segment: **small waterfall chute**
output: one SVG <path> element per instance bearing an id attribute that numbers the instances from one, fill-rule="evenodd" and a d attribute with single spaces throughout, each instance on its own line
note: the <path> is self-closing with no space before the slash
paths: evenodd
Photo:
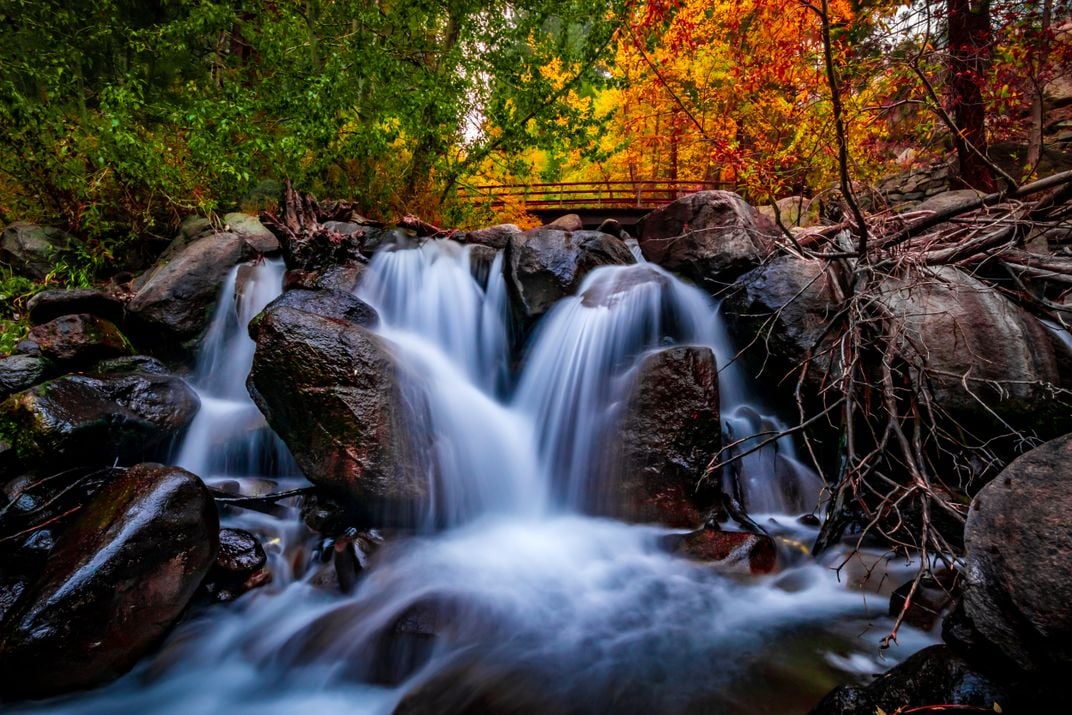
<path id="1" fill-rule="evenodd" d="M 232 268 L 221 290 L 219 301 L 202 346 L 190 382 L 201 399 L 201 407 L 174 455 L 174 463 L 208 480 L 219 478 L 294 475 L 300 473 L 284 444 L 268 427 L 246 388 L 246 378 L 252 365 L 256 343 L 248 335 L 248 323 L 282 292 L 282 279 L 285 268 L 281 259 L 264 259 Z"/>

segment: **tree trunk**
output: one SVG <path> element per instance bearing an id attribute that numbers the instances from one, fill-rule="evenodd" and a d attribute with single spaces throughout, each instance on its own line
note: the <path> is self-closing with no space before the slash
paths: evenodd
<path id="1" fill-rule="evenodd" d="M 679 177 L 679 147 L 681 135 L 680 108 L 675 108 L 671 115 L 670 155 L 669 160 L 670 161 L 669 172 L 670 189 L 668 193 L 668 198 L 675 201 L 678 197 L 677 192 L 677 181 Z"/>
<path id="2" fill-rule="evenodd" d="M 414 146 L 411 161 L 407 171 L 402 197 L 406 210 L 421 212 L 429 207 L 415 204 L 422 198 L 427 198 L 427 192 L 432 183 L 432 171 L 437 161 L 445 156 L 449 148 L 442 124 L 437 116 L 437 108 L 434 102 L 428 102 L 422 113 L 422 126 L 425 130 Z M 460 9 L 450 9 L 442 38 L 437 38 L 439 49 L 438 55 L 428 55 L 424 61 L 425 70 L 433 77 L 443 77 L 456 70 L 455 62 L 451 59 L 451 55 L 459 43 L 465 18 Z M 447 178 L 452 185 L 456 179 L 451 173 Z"/>
<path id="3" fill-rule="evenodd" d="M 947 0 L 949 65 L 949 95 L 953 118 L 959 131 L 954 140 L 959 165 L 958 178 L 963 185 L 989 193 L 997 189 L 992 170 L 982 156 L 986 154 L 985 111 L 982 94 L 982 85 L 991 54 L 990 0 Z"/>
<path id="4" fill-rule="evenodd" d="M 1045 0 L 1042 4 L 1042 14 L 1040 19 L 1039 36 L 1033 74 L 1031 78 L 1032 90 L 1031 123 L 1028 145 L 1026 171 L 1031 174 L 1037 170 L 1042 153 L 1044 122 L 1044 91 L 1045 81 L 1043 76 L 1049 56 L 1049 36 L 1052 17 L 1052 0 Z"/>

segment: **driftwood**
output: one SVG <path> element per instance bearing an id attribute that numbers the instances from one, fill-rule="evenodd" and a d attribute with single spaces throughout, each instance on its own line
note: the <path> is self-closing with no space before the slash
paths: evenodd
<path id="1" fill-rule="evenodd" d="M 1010 199 L 1019 199 L 1054 189 L 1066 188 L 1072 185 L 1072 171 L 1066 171 L 1020 187 L 1010 192 L 998 192 L 981 196 L 976 199 L 969 199 L 932 214 L 910 224 L 882 244 L 882 248 L 889 249 L 957 217 L 982 208 L 996 205 Z"/>
<path id="2" fill-rule="evenodd" d="M 352 205 L 346 202 L 333 202 L 324 210 L 310 193 L 298 193 L 287 179 L 277 214 L 262 212 L 259 219 L 280 242 L 287 268 L 293 270 L 315 271 L 348 261 L 365 261 L 361 251 L 364 241 L 378 228 L 354 213 Z M 363 226 L 352 233 L 345 234 L 324 225 L 327 221 L 349 221 L 355 217 L 364 222 Z"/>
<path id="3" fill-rule="evenodd" d="M 385 226 L 382 222 L 369 220 L 358 213 L 350 201 L 333 201 L 321 205 L 310 193 L 298 193 L 287 179 L 277 213 L 262 212 L 260 216 L 262 222 L 280 241 L 288 269 L 315 271 L 345 262 L 364 262 Z M 455 229 L 446 229 L 436 226 L 413 215 L 407 215 L 398 220 L 397 227 L 418 238 L 451 238 L 460 233 Z M 341 222 L 357 224 L 357 231 L 342 233 L 325 225 L 330 222 Z"/>
<path id="4" fill-rule="evenodd" d="M 448 238 L 457 235 L 460 231 L 457 229 L 444 229 L 434 225 L 418 217 L 411 214 L 407 214 L 398 222 L 398 227 L 412 231 L 419 237 L 424 238 Z"/>
<path id="5" fill-rule="evenodd" d="M 265 513 L 272 513 L 277 509 L 278 502 L 289 498 L 306 496 L 315 492 L 315 487 L 309 486 L 261 496 L 250 496 L 236 495 L 213 488 L 210 491 L 216 503 L 222 505 L 244 508 Z"/>

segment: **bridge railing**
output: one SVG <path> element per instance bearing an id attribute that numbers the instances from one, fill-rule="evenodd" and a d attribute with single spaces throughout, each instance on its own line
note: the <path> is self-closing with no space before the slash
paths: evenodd
<path id="1" fill-rule="evenodd" d="M 732 190 L 732 186 L 726 182 L 682 180 L 643 180 L 635 181 L 573 182 L 463 186 L 460 193 L 468 199 L 497 208 L 511 204 L 521 204 L 526 208 L 536 210 L 582 208 L 592 209 L 603 208 L 655 208 L 669 203 L 687 194 L 702 190 L 723 189 Z"/>

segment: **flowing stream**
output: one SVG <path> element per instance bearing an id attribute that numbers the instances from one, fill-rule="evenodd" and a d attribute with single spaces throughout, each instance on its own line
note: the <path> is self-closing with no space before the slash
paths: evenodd
<path id="1" fill-rule="evenodd" d="M 586 496 L 611 448 L 606 438 L 640 357 L 652 349 L 681 344 L 711 347 L 718 359 L 724 429 L 730 439 L 748 439 L 777 426 L 735 363 L 715 306 L 707 296 L 651 264 L 596 269 L 575 296 L 561 300 L 541 321 L 518 364 L 511 352 L 511 330 L 501 253 L 482 281 L 474 277 L 468 248 L 445 240 L 376 254 L 357 293 L 382 316 L 378 329 L 429 406 L 416 428 L 432 434 L 439 475 L 422 527 L 411 534 L 390 534 L 351 594 L 318 586 L 317 538 L 300 523 L 295 505 L 270 514 L 231 509 L 224 522 L 258 533 L 270 554 L 274 582 L 226 605 L 202 609 L 178 627 L 155 657 L 109 688 L 45 704 L 67 712 L 281 713 L 502 712 L 508 704 L 523 712 L 624 713 L 801 713 L 837 683 L 884 670 L 925 643 L 930 636 L 905 628 L 894 651 L 881 660 L 876 646 L 885 626 L 886 600 L 847 567 L 840 580 L 830 567 L 841 562 L 837 553 L 818 562 L 802 553 L 815 534 L 795 518 L 816 508 L 820 480 L 796 459 L 788 437 L 754 453 L 725 478 L 734 483 L 744 504 L 783 544 L 780 572 L 764 577 L 732 577 L 664 551 L 668 529 L 589 516 Z M 235 302 L 236 270 L 223 294 L 194 379 L 204 406 L 175 460 L 217 484 L 232 483 L 245 493 L 284 488 L 301 479 L 285 449 L 263 425 L 243 388 L 254 350 L 244 326 L 280 289 L 280 265 L 256 265 Z M 902 565 L 888 565 L 893 586 Z"/>
<path id="2" fill-rule="evenodd" d="M 245 384 L 253 362 L 255 343 L 248 335 L 247 324 L 280 294 L 285 266 L 280 258 L 236 266 L 229 274 L 222 288 L 218 308 L 206 333 L 191 382 L 201 401 L 201 407 L 177 451 L 173 462 L 208 481 L 219 479 L 251 478 L 273 474 L 298 474 L 297 467 L 282 441 L 268 428 L 263 417 L 250 397 Z"/>

